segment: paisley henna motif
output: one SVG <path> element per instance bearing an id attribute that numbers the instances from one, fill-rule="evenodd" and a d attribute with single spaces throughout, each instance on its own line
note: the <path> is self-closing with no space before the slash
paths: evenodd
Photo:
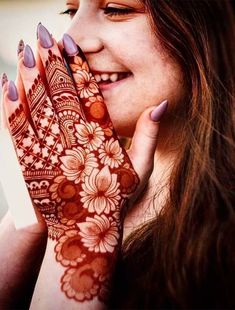
<path id="1" fill-rule="evenodd" d="M 57 96 L 61 95 L 62 93 L 65 94 L 67 93 L 72 95 L 77 96 L 77 93 L 75 89 L 72 81 L 70 77 L 64 64 L 63 59 L 59 56 L 53 53 L 51 49 L 48 52 L 48 59 L 45 64 L 45 69 L 49 86 L 49 88 L 52 99 Z"/>
<path id="2" fill-rule="evenodd" d="M 121 210 L 129 194 L 134 192 L 139 182 L 137 176 L 125 151 L 120 144 L 113 129 L 103 98 L 96 82 L 81 51 L 77 56 L 67 57 L 75 83 L 69 75 L 63 60 L 58 51 L 54 48 L 47 50 L 47 58 L 44 64 L 50 92 L 49 97 L 39 75 L 34 80 L 30 89 L 27 94 L 27 98 L 32 120 L 32 127 L 25 115 L 22 105 L 10 116 L 9 120 L 18 156 L 31 197 L 35 206 L 40 210 L 48 225 L 49 237 L 54 240 L 56 261 L 64 267 L 64 273 L 61 279 L 61 288 L 67 297 L 80 302 L 90 300 L 96 297 L 103 301 L 107 298 L 110 275 L 113 268 L 121 234 Z"/>

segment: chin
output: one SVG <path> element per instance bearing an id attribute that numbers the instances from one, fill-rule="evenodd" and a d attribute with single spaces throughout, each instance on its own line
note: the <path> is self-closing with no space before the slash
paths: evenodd
<path id="1" fill-rule="evenodd" d="M 136 115 L 132 112 L 126 108 L 126 106 L 121 103 L 120 101 L 118 105 L 117 102 L 107 102 L 107 108 L 112 122 L 115 130 L 118 136 L 126 137 L 131 138 L 133 135 L 138 117 L 138 115 Z"/>

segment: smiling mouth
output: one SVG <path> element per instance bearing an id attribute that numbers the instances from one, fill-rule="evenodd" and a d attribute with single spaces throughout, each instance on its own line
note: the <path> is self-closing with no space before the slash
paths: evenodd
<path id="1" fill-rule="evenodd" d="M 113 72 L 111 73 L 104 73 L 98 74 L 100 73 L 94 73 L 94 75 L 96 82 L 100 85 L 105 85 L 117 82 L 122 80 L 125 79 L 131 75 L 131 73 L 129 72 Z"/>

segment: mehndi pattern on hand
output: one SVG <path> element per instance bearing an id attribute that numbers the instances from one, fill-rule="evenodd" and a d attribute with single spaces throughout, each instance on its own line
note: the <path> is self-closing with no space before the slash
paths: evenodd
<path id="1" fill-rule="evenodd" d="M 61 288 L 68 298 L 72 298 L 80 302 L 98 297 L 102 301 L 106 300 L 111 273 L 120 241 L 122 226 L 121 210 L 129 196 L 135 191 L 139 181 L 126 152 L 119 142 L 110 119 L 102 95 L 83 54 L 78 47 L 76 55 L 70 56 L 65 53 L 67 62 L 66 64 L 54 39 L 50 48 L 44 48 L 38 43 L 39 53 L 44 67 L 48 85 L 44 85 L 39 70 L 36 65 L 32 68 L 27 68 L 24 62 L 25 54 L 19 61 L 19 68 L 28 102 L 21 102 L 19 98 L 12 102 L 9 87 L 4 95 L 5 107 L 9 117 L 9 124 L 18 157 L 34 206 L 40 210 L 48 225 L 49 237 L 54 240 L 56 260 L 63 266 L 65 271 L 61 278 Z M 68 73 L 67 64 L 72 72 L 72 76 Z M 41 25 L 41 31 L 46 32 L 45 28 Z M 30 109 L 30 117 L 25 113 Z"/>

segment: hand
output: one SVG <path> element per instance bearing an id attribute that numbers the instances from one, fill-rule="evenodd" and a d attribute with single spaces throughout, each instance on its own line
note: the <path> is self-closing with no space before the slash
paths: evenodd
<path id="1" fill-rule="evenodd" d="M 121 234 L 121 209 L 130 194 L 134 192 L 138 183 L 138 178 L 125 151 L 119 143 L 108 115 L 102 96 L 83 56 L 77 50 L 77 55 L 69 58 L 69 64 L 74 74 L 76 88 L 68 72 L 56 43 L 49 35 L 43 26 L 39 26 L 39 33 L 40 42 L 38 48 L 47 79 L 49 94 L 43 83 L 29 46 L 25 48 L 25 58 L 21 57 L 19 64 L 20 75 L 24 86 L 27 102 L 21 102 L 20 98 L 14 97 L 17 93 L 13 83 L 9 83 L 8 94 L 5 95 L 5 106 L 9 119 L 9 124 L 19 160 L 34 206 L 41 211 L 47 223 L 49 237 L 56 241 L 55 248 L 56 260 L 64 267 L 65 271 L 61 279 L 62 291 L 66 293 L 67 297 L 81 301 L 93 299 L 95 295 L 104 300 L 108 277 L 115 258 Z M 78 280 L 73 287 L 74 278 Z M 30 111 L 29 116 L 24 111 Z"/>
<path id="2" fill-rule="evenodd" d="M 9 118 L 9 123 L 18 156 L 27 185 L 35 207 L 39 209 L 47 222 L 50 238 L 57 242 L 54 248 L 56 255 L 56 260 L 66 269 L 61 279 L 62 290 L 68 297 L 79 301 L 90 300 L 97 296 L 101 301 L 105 299 L 107 285 L 115 259 L 122 227 L 121 211 L 126 201 L 136 190 L 138 183 L 138 177 L 125 151 L 120 144 L 115 134 L 101 94 L 82 52 L 70 42 L 70 48 L 67 43 L 67 59 L 73 75 L 73 80 L 69 75 L 57 45 L 43 26 L 39 26 L 39 41 L 38 50 L 44 67 L 47 80 L 45 87 L 29 46 L 25 48 L 24 55 L 19 62 L 19 70 L 27 100 L 22 100 L 23 96 L 18 96 L 15 86 L 10 82 L 4 96 L 5 107 Z M 150 138 L 146 144 L 149 148 L 149 154 L 152 155 L 157 143 Z M 135 162 L 140 164 L 139 152 L 140 148 L 132 147 L 129 154 L 139 159 Z M 138 167 L 143 176 L 152 169 L 145 169 Z M 157 133 L 157 125 L 150 124 L 151 130 L 155 129 L 154 138 Z M 142 115 L 142 121 L 147 118 L 149 111 Z M 64 41 L 66 48 L 66 41 L 72 40 L 67 36 Z M 139 133 L 133 140 L 138 140 Z M 71 47 L 75 49 L 71 55 Z M 152 167 L 152 159 L 149 166 Z"/>

